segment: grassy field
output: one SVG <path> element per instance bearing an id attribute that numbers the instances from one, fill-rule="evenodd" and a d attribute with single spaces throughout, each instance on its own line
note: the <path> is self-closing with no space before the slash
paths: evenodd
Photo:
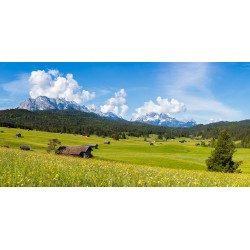
<path id="1" fill-rule="evenodd" d="M 186 143 L 180 144 L 179 140 L 155 142 L 155 146 L 151 146 L 141 138 L 135 138 L 131 137 L 125 140 L 116 141 L 109 138 L 101 138 L 94 136 L 87 138 L 78 135 L 62 134 L 7 128 L 0 128 L 0 146 L 6 145 L 11 148 L 0 148 L 0 162 L 1 186 L 250 186 L 250 149 L 238 149 L 235 155 L 235 159 L 244 161 L 241 167 L 243 174 L 225 174 L 207 173 L 206 168 L 205 161 L 210 154 L 212 148 L 198 147 L 194 146 L 197 141 L 190 140 Z M 48 141 L 57 137 L 62 143 L 62 145 L 82 145 L 86 143 L 95 143 L 99 144 L 99 149 L 93 151 L 94 159 L 83 159 L 59 156 L 46 152 Z M 29 144 L 33 150 L 29 152 L 24 152 L 19 149 L 20 145 L 24 145 Z M 105 140 L 110 140 L 111 144 L 109 145 L 104 144 Z M 22 137 L 18 138 L 14 135 L 21 133 Z"/>
<path id="2" fill-rule="evenodd" d="M 47 155 L 34 152 L 26 152 L 14 149 L 10 149 L 0 148 L 0 186 L 21 187 L 113 187 L 203 187 L 227 187 L 250 186 L 250 178 L 249 174 L 232 174 L 214 173 L 196 170 L 179 170 L 156 167 L 152 167 L 94 159 L 85 159 L 63 156 L 59 156 L 52 154 Z"/>

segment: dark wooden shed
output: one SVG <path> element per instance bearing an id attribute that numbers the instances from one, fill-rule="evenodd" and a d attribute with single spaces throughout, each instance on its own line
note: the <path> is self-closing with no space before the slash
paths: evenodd
<path id="1" fill-rule="evenodd" d="M 20 148 L 22 150 L 31 150 L 31 149 L 30 145 L 21 145 Z"/>
<path id="2" fill-rule="evenodd" d="M 178 142 L 183 143 L 188 142 L 185 140 L 182 140 Z"/>
<path id="3" fill-rule="evenodd" d="M 60 146 L 56 151 L 55 153 L 61 155 L 67 155 L 76 156 L 84 158 L 88 158 L 92 157 L 91 150 L 92 152 L 92 148 L 89 146 Z"/>
<path id="4" fill-rule="evenodd" d="M 83 137 L 89 137 L 89 134 L 83 133 L 85 134 L 82 134 Z"/>

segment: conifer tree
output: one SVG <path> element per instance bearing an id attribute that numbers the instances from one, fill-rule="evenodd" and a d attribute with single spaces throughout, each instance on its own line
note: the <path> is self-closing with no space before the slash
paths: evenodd
<path id="1" fill-rule="evenodd" d="M 226 130 L 222 130 L 220 134 L 219 135 L 215 148 L 211 153 L 211 155 L 206 161 L 208 171 L 226 172 L 228 173 L 241 172 L 241 170 L 238 170 L 239 165 L 243 162 L 234 162 L 232 158 L 234 153 L 236 152 L 234 143 L 230 137 Z"/>
<path id="2" fill-rule="evenodd" d="M 126 139 L 126 136 L 124 132 L 122 134 L 122 139 Z"/>

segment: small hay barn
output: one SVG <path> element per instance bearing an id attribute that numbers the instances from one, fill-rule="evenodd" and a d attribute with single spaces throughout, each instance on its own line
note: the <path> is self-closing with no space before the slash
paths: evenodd
<path id="1" fill-rule="evenodd" d="M 31 149 L 30 145 L 21 145 L 20 148 L 22 150 L 31 150 Z"/>
<path id="2" fill-rule="evenodd" d="M 85 134 L 82 134 L 83 137 L 89 137 L 89 134 L 83 133 Z"/>
<path id="3" fill-rule="evenodd" d="M 67 155 L 76 156 L 84 158 L 88 158 L 92 157 L 91 150 L 92 152 L 92 148 L 88 146 L 60 146 L 56 151 L 55 153 L 61 155 Z"/>
<path id="4" fill-rule="evenodd" d="M 182 140 L 178 142 L 183 143 L 188 142 L 185 140 Z"/>

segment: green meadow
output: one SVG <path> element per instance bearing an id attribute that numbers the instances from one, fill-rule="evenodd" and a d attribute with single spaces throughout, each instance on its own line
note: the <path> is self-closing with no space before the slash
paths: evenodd
<path id="1" fill-rule="evenodd" d="M 175 139 L 174 141 L 156 141 L 153 135 L 148 140 L 154 141 L 154 146 L 150 146 L 143 138 L 129 137 L 125 139 L 117 141 L 110 138 L 101 138 L 96 136 L 92 136 L 87 138 L 80 135 L 63 134 L 8 128 L 0 128 L 0 164 L 1 186 L 250 186 L 250 149 L 237 149 L 234 159 L 244 161 L 241 166 L 242 174 L 231 174 L 211 173 L 206 171 L 205 161 L 210 154 L 212 149 L 208 147 L 198 147 L 194 145 L 200 141 L 194 141 L 190 139 L 186 138 L 187 142 L 182 144 L 178 141 L 184 138 Z M 100 147 L 93 151 L 93 158 L 89 159 L 83 159 L 75 157 L 59 156 L 46 151 L 49 140 L 58 138 L 63 146 L 78 145 L 82 145 L 86 143 L 97 143 Z M 30 145 L 32 150 L 25 152 L 19 149 L 20 145 Z M 15 135 L 20 132 L 22 137 L 18 139 Z M 108 140 L 111 142 L 109 146 L 103 142 Z M 1 147 L 2 146 L 9 146 L 9 148 Z"/>

